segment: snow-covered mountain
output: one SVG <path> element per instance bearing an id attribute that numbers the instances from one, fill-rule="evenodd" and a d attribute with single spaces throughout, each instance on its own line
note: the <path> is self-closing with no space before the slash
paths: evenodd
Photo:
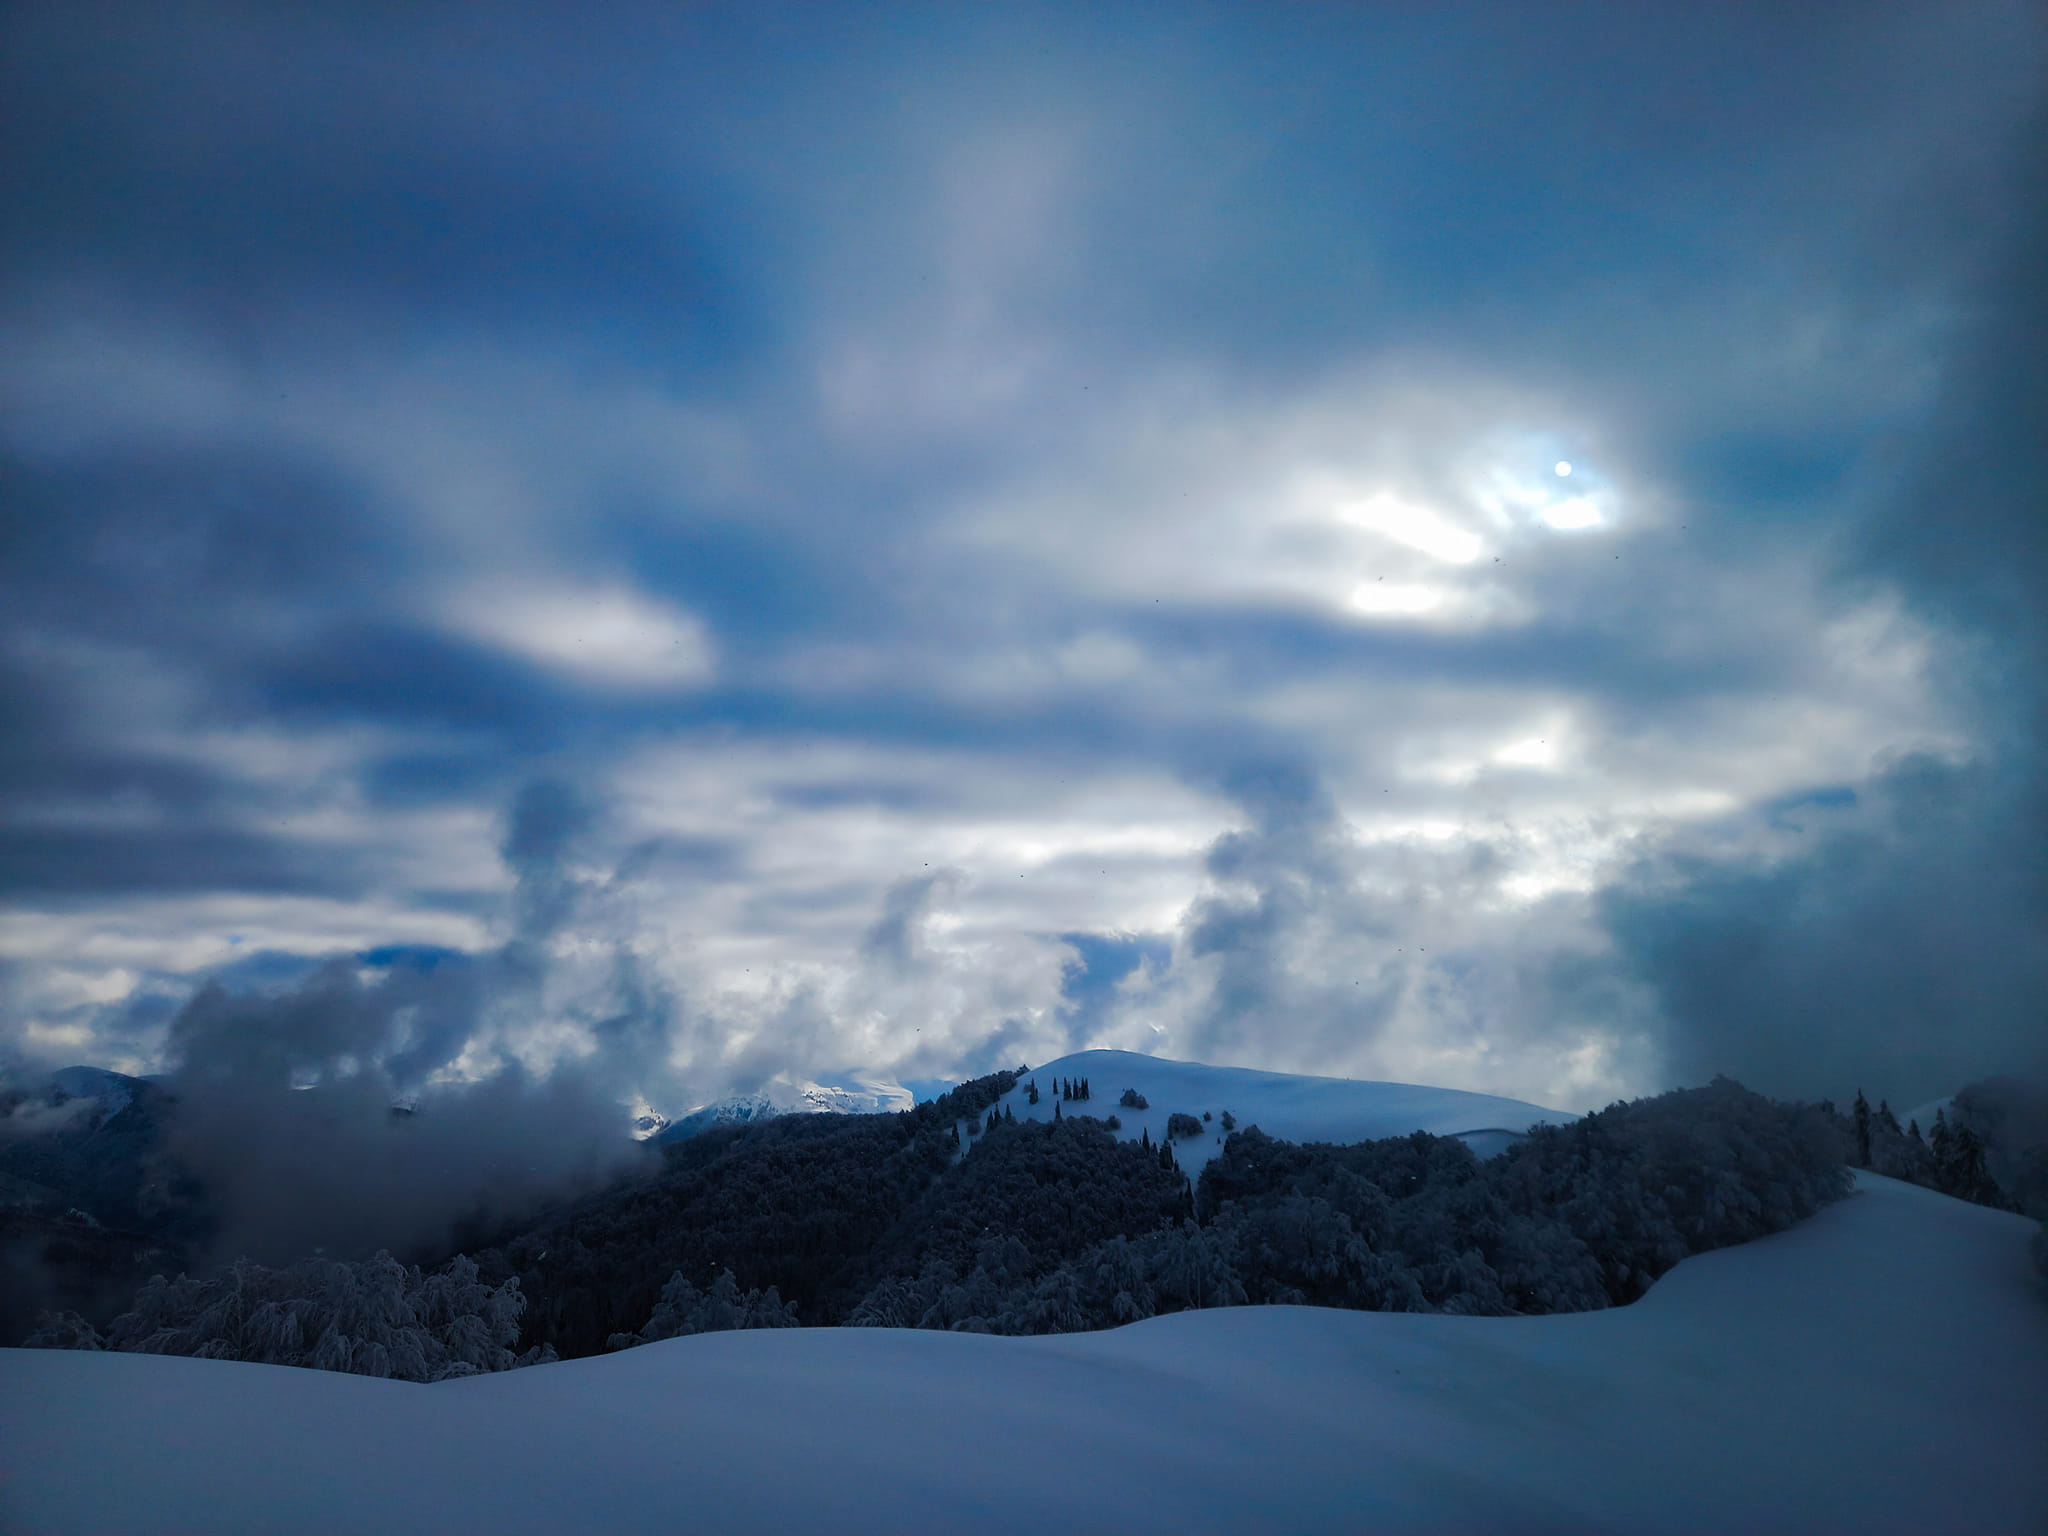
<path id="1" fill-rule="evenodd" d="M 1025 1338 L 878 1329 L 794 1329 L 706 1334 L 598 1357 L 427 1386 L 281 1367 L 125 1354 L 0 1349 L 0 1528 L 41 1532 L 222 1530 L 584 1532 L 894 1532 L 1554 1531 L 1883 1533 L 2039 1530 L 2048 1511 L 2048 1298 L 2026 1255 L 2033 1222 L 1862 1173 L 1858 1193 L 1779 1236 L 1685 1260 L 1632 1307 L 1512 1319 L 1276 1307 L 1181 1313 L 1102 1333 Z"/>
<path id="2" fill-rule="evenodd" d="M 753 1094 L 723 1099 L 697 1109 L 652 1134 L 655 1140 L 666 1142 L 685 1139 L 712 1127 L 739 1124 L 791 1113 L 867 1113 L 890 1112 L 911 1108 L 914 1100 L 909 1090 L 890 1082 L 862 1082 L 853 1087 L 831 1086 L 807 1080 L 778 1077 Z"/>
<path id="3" fill-rule="evenodd" d="M 1119 1119 L 1124 1140 L 1148 1135 L 1155 1144 L 1165 1137 L 1171 1114 L 1188 1114 L 1204 1122 L 1202 1135 L 1176 1141 L 1176 1159 L 1192 1175 L 1220 1149 L 1226 1111 L 1238 1128 L 1255 1125 L 1268 1134 L 1289 1141 L 1351 1143 L 1420 1131 L 1463 1138 L 1483 1157 L 1499 1151 L 1537 1122 L 1567 1122 L 1577 1115 L 1510 1098 L 1426 1086 L 1277 1073 L 1183 1062 L 1112 1049 L 1078 1052 L 1026 1070 L 1018 1087 L 997 1106 L 1021 1119 L 1050 1119 L 1056 1111 Z M 1084 1102 L 1061 1102 L 1057 1085 L 1062 1080 L 1087 1080 L 1092 1097 Z M 1119 1103 L 1125 1089 L 1134 1090 L 1149 1106 L 1140 1110 Z M 1040 1102 L 1029 1102 L 1028 1085 L 1036 1082 Z"/>
<path id="4" fill-rule="evenodd" d="M 1225 1111 L 1237 1126 L 1257 1126 L 1272 1136 L 1293 1141 L 1353 1142 L 1420 1131 L 1463 1138 L 1483 1157 L 1499 1151 L 1538 1122 L 1566 1122 L 1577 1115 L 1524 1101 L 1452 1089 L 1210 1066 L 1117 1050 L 1089 1050 L 1029 1068 L 996 1108 L 1022 1119 L 1051 1119 L 1058 1105 L 1060 1112 L 1119 1118 L 1121 1138 L 1162 1140 L 1174 1112 L 1208 1117 L 1203 1135 L 1176 1142 L 1179 1164 L 1193 1175 L 1220 1149 Z M 681 1140 L 712 1127 L 739 1124 L 789 1113 L 873 1113 L 910 1108 L 911 1093 L 894 1083 L 868 1082 L 849 1089 L 778 1077 L 759 1092 L 713 1102 L 652 1133 L 659 1142 Z M 1060 1102 L 1058 1083 L 1086 1078 L 1093 1096 L 1086 1102 Z M 1132 1089 L 1148 1102 L 1143 1110 L 1119 1104 L 1124 1089 Z M 1031 1104 L 1027 1085 L 1036 1082 L 1040 1101 Z"/>

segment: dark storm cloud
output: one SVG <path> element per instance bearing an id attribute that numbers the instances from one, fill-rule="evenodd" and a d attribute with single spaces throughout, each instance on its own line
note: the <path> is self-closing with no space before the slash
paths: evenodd
<path id="1" fill-rule="evenodd" d="M 1699 1081 L 1725 1071 L 1766 1092 L 1845 1100 L 1861 1086 L 1896 1103 L 1917 1103 L 2001 1070 L 2038 1071 L 2048 1066 L 2048 820 L 2036 785 L 2002 781 L 1988 771 L 1911 758 L 1876 778 L 1856 803 L 1792 825 L 1809 847 L 1787 858 L 1668 854 L 1605 892 L 1606 921 L 1662 998 L 1670 1024 L 1668 1068 L 1675 1081 Z"/>
<path id="2" fill-rule="evenodd" d="M 0 893 L 18 896 L 66 896 L 220 891 L 225 890 L 273 894 L 351 894 L 361 888 L 363 871 L 352 860 L 315 845 L 294 846 L 275 837 L 252 835 L 230 827 L 183 829 L 126 829 L 99 831 L 9 829 L 0 833 Z"/>
<path id="3" fill-rule="evenodd" d="M 0 890 L 52 893 L 234 890 L 336 894 L 360 890 L 364 878 L 353 852 L 318 847 L 276 827 L 286 806 L 253 798 L 231 764 L 198 757 L 153 730 L 168 704 L 201 677 L 217 722 L 261 720 L 263 667 L 288 643 L 278 639 L 338 609 L 366 605 L 393 555 L 359 494 L 326 470 L 275 452 L 194 452 L 148 448 L 44 467 L 0 457 L 0 596 L 15 641 L 4 686 L 5 745 L 0 747 L 0 798 L 16 815 L 0 832 Z M 109 826 L 80 825 L 76 815 L 48 820 L 52 805 L 128 806 Z"/>
<path id="4" fill-rule="evenodd" d="M 590 111 L 589 96 L 632 60 L 631 49 L 595 54 L 562 17 L 480 31 L 387 12 L 284 15 L 255 8 L 91 16 L 54 7 L 22 7 L 11 22 L 9 96 L 16 123 L 6 182 L 11 207 L 35 210 L 5 243 L 15 266 L 48 273 L 82 247 L 126 283 L 166 293 L 267 351 L 278 346 L 277 320 L 315 290 L 359 306 L 475 324 L 523 324 L 570 292 L 579 298 L 578 328 L 607 327 L 621 343 L 650 329 L 717 351 L 723 327 L 703 323 L 711 299 L 728 312 L 743 296 L 694 245 L 676 202 L 649 184 L 650 150 L 628 115 Z"/>
<path id="5" fill-rule="evenodd" d="M 481 957 L 433 946 L 391 945 L 328 961 L 285 984 L 231 990 L 232 983 L 274 979 L 228 972 L 206 983 L 169 1021 L 171 1115 L 168 1148 L 199 1178 L 220 1216 L 214 1256 L 283 1261 L 319 1245 L 348 1253 L 385 1245 L 432 1247 L 463 1221 L 487 1223 L 592 1184 L 631 1161 L 621 1107 L 639 1085 L 656 1077 L 678 1015 L 673 1001 L 628 952 L 615 949 L 606 985 L 582 1000 L 591 1051 L 536 1074 L 504 1051 L 507 1029 L 533 1022 L 551 964 L 544 944 L 593 888 L 572 866 L 597 815 L 573 785 L 538 779 L 523 786 L 508 811 L 501 853 L 516 876 L 516 937 Z"/>
<path id="6" fill-rule="evenodd" d="M 348 961 L 335 960 L 289 991 L 237 995 L 210 983 L 178 1012 L 168 1035 L 178 1063 L 166 1082 L 175 1100 L 168 1128 L 167 1149 L 197 1176 L 220 1215 L 214 1257 L 283 1262 L 319 1246 L 352 1255 L 377 1246 L 426 1247 L 445 1241 L 456 1221 L 501 1218 L 600 1179 L 630 1159 L 608 1062 L 569 1064 L 536 1081 L 515 1063 L 460 1087 L 436 1087 L 428 1078 L 452 1063 L 475 1034 L 492 985 L 489 961 L 419 969 L 403 962 L 365 982 Z M 393 1115 L 402 1097 L 414 1112 Z"/>
<path id="7" fill-rule="evenodd" d="M 332 466 L 279 449 L 192 449 L 150 444 L 52 464 L 28 464 L 12 454 L 0 460 L 0 532 L 11 554 L 6 577 L 17 621 L 89 618 L 98 632 L 194 647 L 230 643 L 236 623 L 248 624 L 273 605 L 300 610 L 356 607 L 403 550 L 381 527 L 381 508 Z"/>
<path id="8" fill-rule="evenodd" d="M 1722 1070 L 1776 1091 L 1845 1098 L 1860 1084 L 1896 1102 L 1918 1102 L 2000 1070 L 2039 1071 L 2048 1060 L 2048 567 L 2048 291 L 2038 276 L 2048 262 L 2048 224 L 2038 192 L 2048 161 L 2037 132 L 2012 179 L 2014 233 L 1977 277 L 1975 335 L 1957 351 L 1933 432 L 1898 470 L 1900 483 L 1876 516 L 1858 530 L 1844 579 L 1894 581 L 1959 640 L 1944 679 L 1973 715 L 1986 747 L 1982 761 L 1961 765 L 1913 756 L 1862 783 L 1807 797 L 1835 810 L 1815 821 L 1802 849 L 1753 855 L 1671 854 L 1650 861 L 1605 893 L 1608 922 L 1667 1008 L 1673 1074 L 1689 1081 Z M 1780 807 L 1776 824 L 1802 820 Z"/>
<path id="9" fill-rule="evenodd" d="M 2048 753 L 2048 601 L 2048 395 L 2048 286 L 2039 277 L 2048 260 L 2048 203 L 2039 190 L 2048 176 L 2048 109 L 2044 106 L 2018 127 L 2016 150 L 2006 161 L 2006 211 L 1968 295 L 1975 321 L 1952 361 L 1948 383 L 1920 453 L 1899 455 L 1902 484 L 1858 535 L 1860 570 L 1900 581 L 1922 606 L 1966 629 L 1985 644 L 1973 672 L 1988 718 L 2003 720 Z"/>

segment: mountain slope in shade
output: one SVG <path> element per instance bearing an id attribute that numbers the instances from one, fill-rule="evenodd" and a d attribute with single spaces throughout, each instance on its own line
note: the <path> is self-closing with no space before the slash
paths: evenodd
<path id="1" fill-rule="evenodd" d="M 1597 1313 L 1494 1319 L 1256 1307 L 1174 1315 L 1104 1333 L 1023 1339 L 894 1330 L 778 1330 L 700 1335 L 617 1354 L 429 1386 L 198 1359 L 0 1350 L 0 1527 L 41 1532 L 182 1530 L 600 1532 L 922 1532 L 1341 1531 L 1928 1532 L 2040 1530 L 2048 1510 L 2048 1461 L 2038 1453 L 2048 1414 L 2048 1296 L 2026 1257 L 2032 1222 L 1862 1174 L 1857 1193 L 1784 1234 L 1685 1260 L 1633 1307 Z"/>
<path id="2" fill-rule="evenodd" d="M 1497 1152 L 1537 1122 L 1566 1122 L 1578 1116 L 1516 1099 L 1416 1085 L 1287 1074 L 1203 1065 L 1115 1050 L 1091 1050 L 1070 1055 L 1027 1070 L 1019 1087 L 998 1106 L 1021 1118 L 1051 1119 L 1061 1079 L 1088 1079 L 1092 1098 L 1084 1102 L 1059 1102 L 1061 1112 L 1120 1119 L 1125 1140 L 1148 1134 L 1156 1145 L 1165 1135 L 1170 1114 L 1210 1115 L 1202 1135 L 1176 1142 L 1176 1158 L 1192 1175 L 1220 1149 L 1223 1113 L 1229 1110 L 1239 1128 L 1256 1125 L 1270 1136 L 1296 1142 L 1352 1143 L 1424 1130 L 1436 1135 L 1465 1137 L 1482 1157 Z M 1119 1104 L 1125 1088 L 1135 1089 L 1150 1105 L 1142 1111 Z M 1032 1106 L 1025 1085 L 1037 1082 L 1040 1102 Z"/>
<path id="3" fill-rule="evenodd" d="M 144 1085 L 144 1080 L 105 1069 L 86 1066 L 72 1066 L 57 1070 L 51 1075 L 50 1084 L 55 1093 L 73 1099 L 89 1099 L 100 1103 L 103 1116 L 111 1117 L 129 1104 Z"/>

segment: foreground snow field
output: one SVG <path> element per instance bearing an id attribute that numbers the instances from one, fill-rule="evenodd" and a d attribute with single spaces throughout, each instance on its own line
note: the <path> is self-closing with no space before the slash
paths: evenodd
<path id="1" fill-rule="evenodd" d="M 1176 1315 L 1098 1334 L 1024 1340 L 872 1329 L 705 1334 L 608 1356 L 427 1387 L 233 1362 L 47 1351 L 0 1350 L 0 1528 L 10 1532 L 707 1532 L 1384 1531 L 2016 1532 L 2048 1529 L 2048 1293 L 2025 1256 L 2031 1223 L 1866 1174 L 1857 1194 L 1786 1234 L 1687 1260 L 1627 1310 L 1523 1319 L 1476 1319 L 1261 1307 Z"/>

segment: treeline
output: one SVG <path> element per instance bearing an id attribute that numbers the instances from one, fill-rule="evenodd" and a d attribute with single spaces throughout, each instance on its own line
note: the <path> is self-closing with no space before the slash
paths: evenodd
<path id="1" fill-rule="evenodd" d="M 992 1232 L 1009 1237 L 1031 1255 L 1033 1277 L 1115 1235 L 1143 1233 L 1193 1214 L 1188 1178 L 1150 1146 L 1120 1141 L 1099 1120 L 1073 1115 L 1056 1121 L 1000 1120 L 957 1154 L 955 1125 L 984 1126 L 989 1106 L 1016 1083 L 1008 1073 L 964 1085 L 941 1100 L 895 1116 L 794 1116 L 700 1135 L 673 1148 L 660 1178 L 615 1191 L 504 1239 L 477 1255 L 487 1274 L 518 1278 L 534 1302 L 523 1338 L 526 1348 L 546 1344 L 571 1357 L 598 1352 L 621 1334 L 641 1336 L 665 1286 L 680 1282 L 707 1291 L 727 1272 L 739 1294 L 770 1291 L 806 1326 L 845 1324 L 881 1282 L 969 1270 Z"/>
<path id="2" fill-rule="evenodd" d="M 902 1114 L 795 1116 L 713 1130 L 664 1148 L 660 1170 L 506 1232 L 432 1276 L 381 1257 L 366 1266 L 308 1264 L 277 1272 L 243 1266 L 212 1282 L 154 1280 L 102 1342 L 118 1347 L 335 1366 L 348 1339 L 347 1368 L 424 1380 L 452 1371 L 584 1355 L 716 1328 L 852 1324 L 1023 1334 L 1090 1330 L 1184 1309 L 1268 1302 L 1495 1315 L 1583 1310 L 1629 1303 L 1685 1256 L 1782 1230 L 1847 1192 L 1853 1137 L 1827 1108 L 1775 1104 L 1729 1081 L 1615 1106 L 1569 1125 L 1540 1127 L 1500 1156 L 1482 1162 L 1460 1141 L 1420 1134 L 1347 1146 L 1287 1144 L 1250 1127 L 1234 1131 L 1194 1184 L 1172 1163 L 1171 1148 L 1122 1141 L 1088 1114 L 1021 1122 L 989 1113 L 1018 1080 L 1002 1072 Z"/>
<path id="3" fill-rule="evenodd" d="M 590 1202 L 511 1237 L 478 1256 L 486 1275 L 517 1276 L 533 1300 L 521 1344 L 578 1356 L 647 1337 L 666 1285 L 704 1296 L 723 1283 L 728 1307 L 756 1319 L 1035 1334 L 1102 1327 L 1181 1309 L 1259 1301 L 1497 1315 L 1591 1309 L 1630 1302 L 1684 1256 L 1782 1230 L 1848 1190 L 1847 1142 L 1825 1110 L 1776 1104 L 1727 1081 L 1611 1108 L 1565 1127 L 1541 1127 L 1500 1157 L 1482 1162 L 1460 1141 L 1421 1134 L 1348 1146 L 1293 1146 L 1251 1128 L 1234 1132 L 1195 1186 L 1154 1147 L 1121 1141 L 1090 1116 L 985 1125 L 989 1106 L 1013 1084 L 1006 1073 L 904 1116 L 798 1117 L 716 1132 L 676 1147 L 661 1178 Z M 964 1118 L 982 1132 L 956 1161 L 951 1131 Z"/>
<path id="4" fill-rule="evenodd" d="M 1903 1128 L 1884 1100 L 1872 1111 L 1860 1088 L 1848 1114 L 1834 1117 L 1852 1147 L 1851 1160 L 1858 1166 L 1983 1205 L 2024 1214 L 2042 1224 L 2032 1247 L 2036 1267 L 2048 1278 L 2048 1088 L 2013 1078 L 1992 1078 L 1964 1087 L 1924 1133 L 1914 1118 Z"/>
<path id="5" fill-rule="evenodd" d="M 979 1161 L 982 1149 L 1005 1138 L 985 1135 L 967 1160 L 960 1160 L 958 1126 L 977 1124 L 1017 1082 L 1016 1074 L 1003 1072 L 968 1082 L 907 1112 L 870 1115 L 795 1115 L 710 1130 L 664 1147 L 661 1171 L 492 1238 L 475 1254 L 487 1278 L 519 1278 L 529 1299 L 522 1347 L 552 1346 L 567 1358 L 602 1352 L 617 1335 L 640 1336 L 674 1276 L 706 1292 L 728 1271 L 741 1294 L 769 1290 L 806 1325 L 836 1322 L 848 1313 L 874 1279 L 866 1267 L 885 1242 L 906 1240 L 912 1210 L 948 1169 Z"/>
<path id="6" fill-rule="evenodd" d="M 1782 1230 L 1849 1191 L 1844 1144 L 1830 1117 L 1817 1109 L 1776 1104 L 1723 1079 L 1711 1086 L 1618 1105 L 1566 1127 L 1540 1127 L 1501 1156 L 1482 1162 L 1460 1141 L 1423 1134 L 1346 1146 L 1290 1144 L 1251 1128 L 1232 1135 L 1201 1175 L 1192 1215 L 1150 1231 L 1118 1234 L 1069 1259 L 1050 1263 L 1012 1233 L 991 1227 L 971 1261 L 929 1261 L 915 1277 L 883 1281 L 856 1310 L 851 1323 L 1026 1334 L 1099 1328 L 1188 1308 L 1249 1303 L 1301 1303 L 1358 1309 L 1500 1315 L 1588 1310 L 1633 1302 L 1660 1275 L 1687 1256 Z"/>
<path id="7" fill-rule="evenodd" d="M 212 1280 L 153 1278 L 103 1334 L 75 1312 L 58 1313 L 25 1341 L 26 1347 L 113 1350 L 299 1366 L 422 1383 L 504 1370 L 557 1358 L 545 1345 L 515 1352 L 526 1301 L 516 1277 L 494 1287 L 480 1282 L 477 1263 L 459 1255 L 434 1275 L 400 1264 L 384 1251 L 359 1264 L 312 1258 L 279 1270 L 240 1261 Z"/>
<path id="8" fill-rule="evenodd" d="M 700 1291 L 678 1271 L 672 1275 L 646 1324 L 635 1333 L 616 1332 L 607 1339 L 606 1349 L 616 1350 L 699 1333 L 764 1328 L 785 1328 L 799 1326 L 794 1306 L 784 1303 L 775 1287 L 741 1293 L 730 1269 L 721 1273 L 707 1291 Z"/>
<path id="9" fill-rule="evenodd" d="M 1884 1100 L 1873 1110 L 1859 1089 L 1848 1114 L 1835 1117 L 1853 1146 L 1852 1161 L 1857 1166 L 1987 1206 L 2048 1218 L 2048 1097 L 2013 1079 L 1994 1079 L 1963 1088 L 1924 1132 L 1915 1118 L 1903 1127 Z"/>

